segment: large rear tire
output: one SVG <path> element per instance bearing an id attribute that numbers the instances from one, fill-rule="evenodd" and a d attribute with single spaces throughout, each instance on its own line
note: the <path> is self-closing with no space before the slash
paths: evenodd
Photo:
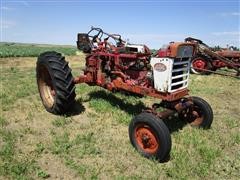
<path id="1" fill-rule="evenodd" d="M 36 71 L 38 88 L 42 102 L 46 110 L 51 113 L 56 114 L 63 114 L 67 113 L 70 107 L 75 100 L 75 87 L 74 80 L 72 75 L 71 70 L 68 65 L 68 62 L 66 62 L 64 57 L 60 53 L 54 52 L 44 52 L 38 57 Z"/>
<path id="2" fill-rule="evenodd" d="M 166 161 L 168 159 L 171 148 L 171 138 L 170 133 L 163 121 L 154 115 L 150 113 L 141 113 L 133 118 L 129 126 L 129 137 L 132 144 L 137 150 L 141 154 L 145 157 L 150 158 L 154 158 L 162 162 Z"/>

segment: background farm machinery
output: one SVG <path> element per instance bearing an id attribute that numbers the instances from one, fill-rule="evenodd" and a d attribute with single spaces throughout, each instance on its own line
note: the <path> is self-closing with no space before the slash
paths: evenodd
<path id="1" fill-rule="evenodd" d="M 235 51 L 228 49 L 223 49 L 218 51 L 214 51 L 207 45 L 201 41 L 201 40 L 189 37 L 185 39 L 185 42 L 191 42 L 195 44 L 196 44 L 196 52 L 191 62 L 191 72 L 195 74 L 207 74 L 214 73 L 222 75 L 237 77 L 240 75 L 240 51 Z M 215 71 L 223 67 L 234 70 L 237 74 L 230 73 L 232 74 L 228 73 L 217 72 Z"/>
<path id="2" fill-rule="evenodd" d="M 78 49 L 82 50 L 86 55 L 86 59 L 85 68 L 83 74 L 74 78 L 67 63 L 62 55 L 56 52 L 47 52 L 40 55 L 37 62 L 37 81 L 40 94 L 43 104 L 47 111 L 56 114 L 64 114 L 71 108 L 75 98 L 75 85 L 79 83 L 85 83 L 89 85 L 96 85 L 113 92 L 118 91 L 123 91 L 142 96 L 150 96 L 163 101 L 153 104 L 153 106 L 142 110 L 142 113 L 134 117 L 129 126 L 129 137 L 132 144 L 140 153 L 146 157 L 152 157 L 156 158 L 160 161 L 164 161 L 168 156 L 171 149 L 171 137 L 168 129 L 162 120 L 166 120 L 170 116 L 178 114 L 179 119 L 189 122 L 193 126 L 208 128 L 210 127 L 213 119 L 213 113 L 209 104 L 201 98 L 189 96 L 189 90 L 187 89 L 189 77 L 190 62 L 195 52 L 195 44 L 190 42 L 171 43 L 164 49 L 159 52 L 157 57 L 152 57 L 149 48 L 145 45 L 135 44 L 131 44 L 123 40 L 119 34 L 108 34 L 101 29 L 92 27 L 88 33 L 79 33 L 77 43 Z M 160 107 L 165 110 L 159 112 Z"/>

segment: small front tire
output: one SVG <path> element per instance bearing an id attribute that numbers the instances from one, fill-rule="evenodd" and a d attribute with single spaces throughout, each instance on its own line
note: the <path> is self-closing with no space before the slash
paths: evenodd
<path id="1" fill-rule="evenodd" d="M 160 162 L 164 162 L 169 156 L 169 155 L 171 148 L 171 138 L 170 133 L 167 127 L 161 119 L 150 113 L 146 113 L 144 112 L 134 117 L 131 122 L 129 126 L 129 136 L 131 143 L 137 150 L 141 154 L 145 157 L 150 158 L 154 158 L 160 161 Z"/>
<path id="2" fill-rule="evenodd" d="M 210 128 L 213 121 L 213 112 L 211 107 L 206 101 L 199 97 L 192 97 L 193 105 L 192 107 L 185 110 L 178 114 L 179 118 L 182 120 L 189 122 L 191 126 L 195 127 L 199 127 L 207 129 Z"/>

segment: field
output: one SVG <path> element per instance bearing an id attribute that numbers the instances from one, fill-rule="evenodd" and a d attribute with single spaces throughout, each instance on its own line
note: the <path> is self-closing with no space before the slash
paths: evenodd
<path id="1" fill-rule="evenodd" d="M 50 45 L 42 44 L 44 45 L 38 44 L 32 44 L 16 43 L 12 43 L 0 42 L 0 58 L 7 57 L 35 57 L 39 55 L 41 53 L 47 51 L 55 51 L 60 52 L 66 55 L 74 55 L 76 51 L 77 50 L 75 46 L 68 46 L 54 45 Z"/>
<path id="2" fill-rule="evenodd" d="M 169 161 L 161 164 L 153 160 L 146 159 L 137 153 L 131 145 L 128 136 L 128 125 L 132 117 L 140 112 L 142 107 L 150 105 L 157 100 L 147 97 L 142 99 L 117 93 L 113 94 L 98 87 L 83 85 L 77 86 L 77 102 L 72 109 L 71 116 L 57 116 L 46 112 L 41 103 L 36 84 L 35 71 L 36 57 L 16 58 L 0 58 L 1 72 L 1 80 L 0 153 L 0 179 L 41 179 L 45 178 L 54 179 L 238 179 L 240 170 L 240 109 L 239 105 L 240 97 L 240 85 L 238 79 L 222 77 L 217 75 L 203 76 L 190 75 L 190 88 L 192 95 L 202 97 L 210 103 L 214 111 L 214 121 L 211 129 L 205 130 L 193 128 L 177 119 L 172 119 L 165 122 L 170 130 L 173 144 Z M 75 75 L 80 72 L 84 65 L 84 56 L 69 56 L 65 57 L 69 61 Z"/>

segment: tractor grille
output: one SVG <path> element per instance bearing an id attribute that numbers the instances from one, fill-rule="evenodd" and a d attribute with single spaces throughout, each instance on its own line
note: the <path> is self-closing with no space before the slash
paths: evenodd
<path id="1" fill-rule="evenodd" d="M 172 92 L 181 89 L 186 88 L 188 85 L 189 74 L 190 68 L 190 58 L 176 58 L 178 59 L 174 59 L 172 70 L 172 74 L 171 81 L 169 89 L 169 92 Z"/>

